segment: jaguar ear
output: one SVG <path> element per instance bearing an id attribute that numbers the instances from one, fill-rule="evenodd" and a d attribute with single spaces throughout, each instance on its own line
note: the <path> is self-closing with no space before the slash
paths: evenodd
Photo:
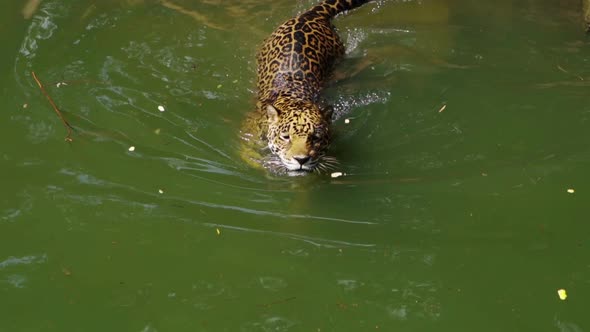
<path id="1" fill-rule="evenodd" d="M 279 116 L 279 112 L 271 105 L 267 105 L 266 109 L 267 115 L 267 119 L 269 123 L 276 123 L 278 120 Z"/>
<path id="2" fill-rule="evenodd" d="M 333 108 L 331 105 L 327 105 L 329 106 L 324 107 L 323 112 L 324 117 L 327 121 L 331 121 L 334 109 Z"/>

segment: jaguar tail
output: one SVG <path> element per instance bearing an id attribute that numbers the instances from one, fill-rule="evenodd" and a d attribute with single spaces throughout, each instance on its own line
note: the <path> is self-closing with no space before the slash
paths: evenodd
<path id="1" fill-rule="evenodd" d="M 327 17 L 331 19 L 340 13 L 346 11 L 351 10 L 371 1 L 373 0 L 324 0 L 319 4 L 312 8 L 310 11 Z"/>

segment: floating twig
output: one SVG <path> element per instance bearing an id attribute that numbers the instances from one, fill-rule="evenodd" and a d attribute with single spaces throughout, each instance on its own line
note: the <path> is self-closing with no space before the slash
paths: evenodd
<path id="1" fill-rule="evenodd" d="M 46 97 L 50 103 L 56 113 L 66 128 L 67 130 L 67 136 L 65 137 L 65 141 L 71 142 L 74 140 L 71 138 L 72 132 L 72 127 L 67 121 L 61 112 L 58 108 L 55 103 L 51 97 L 47 92 L 42 84 L 36 75 L 35 72 L 32 72 L 32 75 L 42 92 Z"/>
<path id="2" fill-rule="evenodd" d="M 581 81 L 584 81 L 584 78 L 581 76 L 577 74 L 573 74 L 566 70 L 558 64 L 557 67 L 559 70 L 569 75 L 572 75 L 576 77 Z"/>
<path id="3" fill-rule="evenodd" d="M 167 0 L 160 0 L 160 4 L 165 7 L 174 10 L 178 12 L 189 16 L 211 28 L 224 31 L 228 31 L 228 29 L 224 27 L 211 22 L 207 16 L 193 10 L 189 10 Z"/>

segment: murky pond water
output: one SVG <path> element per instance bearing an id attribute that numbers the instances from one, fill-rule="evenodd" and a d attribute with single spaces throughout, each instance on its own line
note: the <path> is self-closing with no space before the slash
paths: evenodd
<path id="1" fill-rule="evenodd" d="M 243 164 L 238 156 L 240 122 L 255 103 L 255 53 L 260 42 L 282 21 L 312 5 L 315 1 L 248 1 L 128 0 L 34 1 L 22 13 L 26 2 L 11 0 L 0 5 L 2 135 L 1 167 L 3 188 L 0 204 L 0 331 L 589 331 L 588 302 L 590 295 L 589 206 L 590 120 L 590 38 L 583 33 L 580 3 L 574 1 L 379 1 L 335 20 L 349 50 L 338 71 L 369 63 L 349 78 L 329 85 L 324 96 L 335 105 L 337 135 L 331 150 L 345 176 L 334 179 L 327 174 L 302 177 L 275 177 Z M 74 130 L 72 143 L 65 142 L 66 130 L 34 79 L 33 71 Z M 560 301 L 557 289 L 566 289 L 568 298 Z"/>

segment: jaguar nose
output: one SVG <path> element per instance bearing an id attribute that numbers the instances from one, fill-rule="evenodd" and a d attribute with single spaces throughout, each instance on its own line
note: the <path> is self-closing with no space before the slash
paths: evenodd
<path id="1" fill-rule="evenodd" d="M 304 157 L 294 157 L 295 160 L 301 165 L 303 165 L 310 160 L 310 156 L 306 156 Z"/>

